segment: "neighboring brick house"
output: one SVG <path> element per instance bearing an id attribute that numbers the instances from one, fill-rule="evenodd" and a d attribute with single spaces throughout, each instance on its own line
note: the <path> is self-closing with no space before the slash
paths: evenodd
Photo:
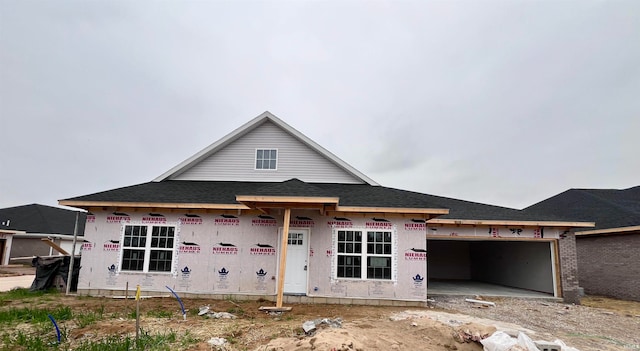
<path id="1" fill-rule="evenodd" d="M 67 251 L 71 253 L 76 216 L 78 212 L 78 234 L 83 236 L 87 213 L 38 204 L 28 204 L 30 205 L 17 206 L 0 209 L 0 230 L 13 231 L 12 240 L 4 239 L 0 236 L 0 265 L 2 261 L 3 255 L 6 263 L 16 263 L 15 259 L 23 258 L 22 262 L 28 261 L 32 256 L 54 256 L 60 254 L 42 241 L 43 237 L 50 240 Z M 79 244 L 75 252 L 78 253 L 81 244 Z"/>
<path id="2" fill-rule="evenodd" d="M 578 302 L 573 229 L 593 226 L 590 222 L 552 221 L 517 210 L 424 194 L 381 186 L 270 113 L 265 112 L 221 139 L 150 182 L 63 200 L 59 204 L 89 210 L 78 292 L 93 295 L 124 294 L 125 287 L 140 285 L 145 292 L 166 291 L 167 286 L 181 293 L 214 297 L 275 298 L 278 307 L 284 302 L 329 302 L 374 304 L 425 303 L 429 279 L 474 280 L 538 291 L 573 302 Z"/>
<path id="3" fill-rule="evenodd" d="M 612 189 L 571 189 L 529 207 L 523 211 L 534 213 L 545 213 L 568 217 L 578 220 L 595 221 L 596 227 L 591 229 L 576 229 L 576 235 L 579 281 L 586 294 L 607 296 L 625 299 L 640 301 L 640 185 L 627 189 L 620 190 Z"/>

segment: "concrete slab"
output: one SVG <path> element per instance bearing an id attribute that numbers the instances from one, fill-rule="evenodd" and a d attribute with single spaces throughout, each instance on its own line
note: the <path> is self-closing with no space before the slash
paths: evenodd
<path id="1" fill-rule="evenodd" d="M 477 281 L 441 281 L 435 280 L 428 282 L 428 288 L 427 292 L 429 296 L 448 295 L 471 296 L 479 295 L 484 296 L 519 297 L 530 298 L 554 298 L 552 294 L 509 287 Z"/>
<path id="2" fill-rule="evenodd" d="M 32 283 L 35 278 L 35 275 L 23 275 L 19 276 L 0 277 L 0 292 L 8 291 L 17 288 L 30 288 Z"/>

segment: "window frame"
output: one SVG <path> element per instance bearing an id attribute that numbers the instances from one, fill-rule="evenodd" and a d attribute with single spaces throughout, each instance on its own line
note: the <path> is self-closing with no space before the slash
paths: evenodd
<path id="1" fill-rule="evenodd" d="M 254 170 L 259 171 L 278 171 L 278 162 L 279 148 L 256 148 L 254 154 Z M 258 168 L 258 163 L 259 161 L 263 163 L 263 166 L 265 161 L 274 161 L 274 168 Z M 267 158 L 264 157 L 264 152 L 267 151 L 271 154 L 272 151 L 275 151 L 275 158 L 271 158 L 271 155 Z M 263 157 L 259 160 L 258 155 L 259 150 L 263 152 Z"/>
<path id="2" fill-rule="evenodd" d="M 120 247 L 118 259 L 118 272 L 130 274 L 177 274 L 177 266 L 179 242 L 179 236 L 180 228 L 179 223 L 175 222 L 159 223 L 150 223 L 133 222 L 129 223 L 122 223 L 121 230 Z M 142 270 L 134 269 L 123 269 L 126 250 L 136 250 L 143 251 Z M 125 246 L 125 238 L 127 235 L 127 227 L 131 227 L 135 233 L 135 227 L 145 228 L 144 245 L 132 246 L 133 245 Z M 149 270 L 152 263 L 152 256 L 154 252 L 171 252 L 171 258 L 165 261 L 165 265 L 170 260 L 170 270 Z M 161 230 L 155 236 L 154 228 L 173 228 L 173 242 L 171 247 L 164 247 L 160 246 L 162 237 Z M 156 259 L 156 264 L 162 264 L 162 259 Z M 158 246 L 153 247 L 154 235 Z"/>
<path id="3" fill-rule="evenodd" d="M 369 281 L 375 281 L 382 282 L 387 281 L 395 282 L 397 278 L 397 234 L 395 227 L 391 229 L 363 228 L 357 228 L 342 228 L 333 230 L 333 246 L 332 275 L 333 279 L 344 280 Z M 369 266 L 369 258 L 375 258 L 378 257 L 390 258 L 390 278 L 379 278 L 369 277 L 369 269 L 374 267 Z M 368 233 L 379 233 L 388 233 L 390 237 L 390 253 L 368 253 L 368 245 L 373 244 L 375 249 L 376 244 L 380 244 L 380 242 L 376 242 L 374 236 L 374 242 L 369 242 Z M 356 257 L 360 259 L 359 269 L 360 277 L 339 276 L 340 267 L 339 266 L 340 257 L 348 257 Z M 361 241 L 358 243 L 360 247 L 360 252 L 339 252 L 340 244 L 345 244 L 344 249 L 346 250 L 348 243 L 353 243 L 355 248 L 357 241 L 339 240 L 340 232 L 360 232 Z"/>

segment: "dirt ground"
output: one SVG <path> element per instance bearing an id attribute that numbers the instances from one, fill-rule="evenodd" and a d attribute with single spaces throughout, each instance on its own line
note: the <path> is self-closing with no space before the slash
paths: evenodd
<path id="1" fill-rule="evenodd" d="M 463 342 L 455 335 L 488 335 L 499 329 L 514 333 L 521 329 L 533 339 L 553 340 L 561 339 L 568 345 L 583 351 L 624 350 L 640 350 L 640 303 L 625 302 L 603 298 L 586 298 L 584 307 L 537 300 L 496 299 L 497 307 L 479 308 L 459 298 L 436 299 L 433 307 L 417 308 L 341 305 L 291 305 L 292 311 L 279 314 L 269 314 L 258 310 L 260 306 L 273 306 L 272 302 L 195 299 L 184 299 L 185 308 L 189 309 L 187 320 L 183 322 L 179 305 L 173 297 L 147 299 L 141 300 L 141 327 L 149 333 L 163 333 L 171 330 L 181 335 L 187 332 L 201 342 L 182 349 L 199 350 L 214 350 L 207 342 L 212 337 L 225 338 L 228 342 L 223 350 L 395 350 L 443 350 L 480 351 L 483 347 L 477 342 Z M 73 320 L 61 322 L 70 340 L 78 342 L 88 339 L 99 339 L 109 335 L 135 335 L 135 320 L 130 317 L 135 309 L 135 300 L 49 295 L 37 298 L 4 302 L 0 309 L 15 307 L 46 308 L 56 305 L 70 306 L 74 312 L 101 311 L 104 317 L 93 324 L 80 329 Z M 334 328 L 321 325 L 313 335 L 305 335 L 302 325 L 305 321 L 325 318 L 342 320 L 342 328 Z M 196 315 L 200 307 L 207 305 L 212 311 L 233 313 L 237 319 L 214 319 Z M 541 322 L 534 314 L 544 315 Z"/>
<path id="2" fill-rule="evenodd" d="M 184 299 L 188 320 L 183 320 L 177 299 L 167 297 L 143 299 L 140 304 L 142 330 L 153 334 L 173 331 L 180 335 L 187 335 L 200 341 L 175 348 L 181 350 L 216 350 L 207 342 L 213 337 L 225 338 L 227 342 L 222 350 L 288 351 L 299 350 L 417 350 L 433 351 L 442 350 L 480 351 L 483 347 L 475 341 L 465 342 L 461 339 L 490 335 L 496 330 L 503 330 L 514 335 L 521 330 L 535 340 L 563 340 L 567 345 L 585 351 L 640 350 L 640 302 L 623 301 L 601 297 L 585 297 L 579 306 L 538 299 L 484 298 L 496 303 L 496 307 L 481 307 L 464 301 L 464 297 L 435 297 L 435 302 L 422 308 L 346 305 L 293 304 L 291 311 L 277 314 L 260 311 L 260 306 L 273 306 L 273 302 L 202 299 Z M 87 340 L 97 340 L 114 335 L 135 335 L 135 300 L 47 294 L 39 297 L 0 301 L 0 311 L 14 307 L 49 308 L 53 306 L 69 306 L 75 314 L 100 311 L 101 317 L 94 323 L 81 328 L 75 319 L 60 322 L 71 344 Z M 302 328 L 303 322 L 320 319 L 342 322 L 340 328 L 320 324 L 316 331 L 307 335 Z M 237 319 L 216 319 L 198 315 L 200 306 L 209 306 L 210 311 L 232 313 Z M 29 330 L 29 325 L 3 326 L 3 332 L 9 332 L 13 329 Z"/>

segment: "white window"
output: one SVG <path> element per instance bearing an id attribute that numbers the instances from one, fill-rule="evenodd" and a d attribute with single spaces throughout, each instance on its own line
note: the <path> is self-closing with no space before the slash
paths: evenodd
<path id="1" fill-rule="evenodd" d="M 255 170 L 277 170 L 277 149 L 256 149 L 256 157 Z"/>
<path id="2" fill-rule="evenodd" d="M 336 250 L 337 262 L 336 266 L 337 270 L 336 277 L 341 278 L 370 279 L 393 280 L 392 267 L 393 253 L 392 246 L 393 244 L 391 231 L 370 230 L 337 230 L 337 246 Z"/>
<path id="3" fill-rule="evenodd" d="M 172 272 L 177 240 L 176 235 L 176 227 L 169 225 L 125 225 L 123 230 L 121 256 L 121 271 L 146 272 Z"/>
<path id="4" fill-rule="evenodd" d="M 289 233 L 288 236 L 288 245 L 303 245 L 303 238 L 304 234 L 302 233 Z"/>

